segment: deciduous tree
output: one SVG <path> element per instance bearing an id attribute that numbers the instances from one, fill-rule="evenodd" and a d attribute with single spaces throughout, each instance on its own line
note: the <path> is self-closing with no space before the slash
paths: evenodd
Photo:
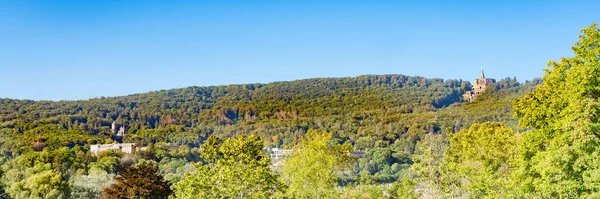
<path id="1" fill-rule="evenodd" d="M 263 151 L 264 146 L 263 141 L 259 136 L 253 135 L 250 136 L 240 135 L 233 137 L 224 140 L 212 135 L 202 147 L 201 156 L 206 162 L 196 164 L 196 171 L 186 174 L 184 178 L 173 186 L 176 198 L 186 199 L 207 198 L 270 198 L 283 191 L 284 185 L 278 180 L 278 176 L 270 170 L 270 158 Z"/>
<path id="2" fill-rule="evenodd" d="M 332 134 L 324 131 L 309 130 L 302 141 L 293 150 L 292 154 L 284 160 L 282 172 L 283 179 L 289 187 L 287 194 L 292 198 L 337 198 L 340 194 L 334 189 L 338 184 L 338 177 L 344 169 L 348 168 L 353 159 L 350 157 L 351 147 L 349 144 L 341 144 L 331 143 L 332 138 Z"/>
<path id="3" fill-rule="evenodd" d="M 505 125 L 500 123 L 489 123 L 475 124 L 468 128 L 450 136 L 450 145 L 445 154 L 445 165 L 449 173 L 451 173 L 462 191 L 466 192 L 469 198 L 507 198 L 511 196 L 511 183 L 510 179 L 513 168 L 512 162 L 517 152 L 519 144 L 519 138 L 512 129 Z"/>
<path id="4" fill-rule="evenodd" d="M 114 178 L 114 174 L 109 174 L 102 170 L 97 170 L 87 175 L 74 176 L 72 180 L 71 187 L 71 197 L 76 198 L 101 198 L 103 194 L 103 189 L 109 186 L 114 183 L 113 176 Z"/>
<path id="5" fill-rule="evenodd" d="M 543 84 L 524 97 L 514 101 L 513 108 L 516 116 L 521 117 L 519 124 L 523 127 L 533 130 L 524 135 L 524 144 L 519 153 L 520 166 L 518 170 L 520 190 L 524 197 L 557 198 L 583 197 L 596 198 L 600 197 L 600 134 L 600 30 L 597 23 L 582 29 L 578 40 L 572 48 L 575 56 L 555 61 L 549 61 L 543 80 Z"/>
<path id="6" fill-rule="evenodd" d="M 38 164 L 31 168 L 26 169 L 24 173 L 22 173 L 22 180 L 11 184 L 8 191 L 11 197 L 15 199 L 31 199 L 54 198 L 68 198 L 70 193 L 68 182 L 64 180 L 64 177 L 61 173 L 51 169 L 50 164 Z"/>

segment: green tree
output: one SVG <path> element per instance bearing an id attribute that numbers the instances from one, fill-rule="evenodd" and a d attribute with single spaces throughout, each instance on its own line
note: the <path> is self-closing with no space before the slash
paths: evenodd
<path id="1" fill-rule="evenodd" d="M 253 135 L 249 136 L 239 135 L 234 137 L 222 140 L 215 136 L 210 136 L 206 143 L 202 145 L 201 157 L 207 162 L 203 164 L 199 163 L 196 167 L 196 171 L 186 174 L 182 180 L 173 185 L 176 198 L 186 199 L 207 198 L 270 198 L 282 191 L 284 187 L 282 183 L 278 181 L 278 176 L 271 171 L 270 166 L 270 159 L 263 151 L 264 146 L 263 141 L 259 136 Z"/>
<path id="2" fill-rule="evenodd" d="M 69 198 L 69 186 L 67 181 L 65 181 L 63 176 L 61 173 L 51 169 L 50 164 L 38 164 L 31 168 L 26 169 L 22 176 L 21 180 L 10 185 L 8 192 L 11 197 L 15 199 L 31 199 L 54 198 Z"/>
<path id="3" fill-rule="evenodd" d="M 90 171 L 90 175 L 82 175 L 73 177 L 71 184 L 71 198 L 101 198 L 103 194 L 103 189 L 109 186 L 114 183 L 113 176 L 114 178 L 114 174 L 109 174 L 102 170 L 98 170 L 94 171 Z"/>
<path id="4" fill-rule="evenodd" d="M 158 167 L 149 163 L 136 165 L 135 167 L 127 167 L 120 172 L 118 176 L 114 177 L 115 183 L 103 190 L 104 195 L 103 198 L 108 199 L 165 199 L 172 194 L 172 190 L 170 188 L 170 184 L 164 180 L 162 175 L 158 174 Z"/>
<path id="5" fill-rule="evenodd" d="M 475 124 L 468 128 L 450 136 L 450 145 L 445 154 L 445 166 L 448 172 L 453 174 L 455 179 L 462 190 L 466 192 L 470 198 L 506 198 L 510 196 L 510 178 L 512 170 L 511 162 L 515 156 L 518 148 L 519 140 L 513 130 L 503 123 L 489 123 Z"/>
<path id="6" fill-rule="evenodd" d="M 1 175 L 0 182 L 0 198 L 6 199 L 10 199 L 10 195 L 6 192 L 6 187 L 4 175 L 4 171 L 0 169 L 0 177 Z"/>
<path id="7" fill-rule="evenodd" d="M 524 135 L 523 144 L 519 152 L 519 166 L 516 180 L 524 197 L 564 198 L 581 197 L 600 198 L 600 132 L 600 106 L 599 102 L 600 92 L 600 50 L 600 30 L 596 23 L 581 30 L 578 40 L 572 48 L 575 57 L 563 58 L 559 61 L 549 61 L 543 80 L 543 84 L 522 98 L 514 101 L 513 106 L 515 116 L 521 117 L 519 125 L 533 130 Z"/>
<path id="8" fill-rule="evenodd" d="M 427 198 L 445 198 L 451 196 L 457 196 L 460 191 L 455 179 L 447 169 L 446 163 L 444 159 L 444 154 L 449 146 L 447 136 L 444 134 L 427 134 L 422 141 L 418 143 L 419 154 L 413 158 L 414 162 L 410 169 L 410 171 L 415 173 L 415 178 L 413 181 L 416 186 L 423 187 L 418 191 L 417 195 Z"/>
<path id="9" fill-rule="evenodd" d="M 385 199 L 389 198 L 388 194 L 390 191 L 388 186 L 386 185 L 382 185 L 376 184 L 378 185 L 361 185 L 353 187 L 344 187 L 343 194 L 342 192 L 341 198 L 362 199 Z"/>
<path id="10" fill-rule="evenodd" d="M 339 144 L 331 143 L 332 138 L 332 134 L 324 131 L 320 132 L 316 130 L 309 130 L 299 144 L 293 150 L 292 154 L 284 160 L 282 171 L 282 175 L 285 182 L 289 187 L 287 193 L 290 198 L 335 198 L 340 196 L 340 193 L 334 189 L 338 184 L 337 182 L 342 171 L 348 168 L 353 159 L 350 157 L 351 147 L 349 144 Z"/>
<path id="11" fill-rule="evenodd" d="M 415 189 L 415 182 L 410 179 L 404 178 L 402 179 L 397 181 L 393 183 L 390 191 L 390 195 L 394 198 L 413 199 L 417 199 L 419 195 L 417 193 Z"/>

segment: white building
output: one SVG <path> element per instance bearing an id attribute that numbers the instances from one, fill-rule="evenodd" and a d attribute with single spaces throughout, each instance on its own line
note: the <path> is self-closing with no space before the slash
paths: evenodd
<path id="1" fill-rule="evenodd" d="M 121 152 L 134 154 L 136 152 L 137 146 L 135 143 L 123 143 L 121 144 L 103 144 L 91 145 L 90 147 L 90 151 L 95 155 L 103 151 L 110 150 L 114 150 L 121 151 Z"/>
<path id="2" fill-rule="evenodd" d="M 278 148 L 272 148 L 270 156 L 272 160 L 274 160 L 282 158 L 287 156 L 291 154 L 292 150 L 285 150 Z"/>

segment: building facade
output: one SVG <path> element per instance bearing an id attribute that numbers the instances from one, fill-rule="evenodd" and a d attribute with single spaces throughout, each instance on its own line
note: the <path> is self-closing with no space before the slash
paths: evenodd
<path id="1" fill-rule="evenodd" d="M 137 147 L 135 143 L 123 143 L 121 144 L 100 144 L 92 145 L 90 146 L 90 150 L 92 154 L 97 155 L 101 152 L 103 151 L 112 150 L 120 151 L 124 153 L 128 153 L 133 154 L 137 151 Z"/>

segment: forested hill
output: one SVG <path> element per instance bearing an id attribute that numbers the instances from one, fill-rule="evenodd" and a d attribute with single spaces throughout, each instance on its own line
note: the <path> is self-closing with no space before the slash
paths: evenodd
<path id="1" fill-rule="evenodd" d="M 214 133 L 225 136 L 240 133 L 254 132 L 274 139 L 269 139 L 274 147 L 286 145 L 309 128 L 329 129 L 338 133 L 338 138 L 354 143 L 365 134 L 395 134 L 383 136 L 390 142 L 407 131 L 416 129 L 434 133 L 447 126 L 461 128 L 472 120 L 506 120 L 510 118 L 510 108 L 505 104 L 498 105 L 490 102 L 477 102 L 470 106 L 480 108 L 459 108 L 454 106 L 438 114 L 439 110 L 461 100 L 462 93 L 471 86 L 467 81 L 435 79 L 397 75 L 365 75 L 352 78 L 319 78 L 264 84 L 252 84 L 204 87 L 192 87 L 159 91 L 120 97 L 102 98 L 77 101 L 41 101 L 0 99 L 0 127 L 14 129 L 21 134 L 42 125 L 57 124 L 64 129 L 75 129 L 109 142 L 114 136 L 110 130 L 113 121 L 127 129 L 126 140 L 144 144 L 161 141 L 174 142 L 181 144 L 196 144 L 208 135 Z M 509 92 L 502 95 L 522 94 L 524 90 L 530 90 L 536 82 L 521 86 L 517 81 L 508 78 L 497 82 L 495 90 Z M 503 108 L 505 112 L 491 111 L 485 108 Z M 445 121 L 431 121 L 432 118 L 440 119 L 440 115 Z"/>
<path id="2" fill-rule="evenodd" d="M 365 110 L 387 108 L 400 108 L 404 111 L 412 111 L 416 107 L 425 107 L 430 108 L 446 106 L 459 100 L 462 91 L 461 82 L 454 80 L 430 79 L 398 75 L 385 75 L 381 76 L 369 75 L 352 78 L 320 78 L 265 84 L 254 84 L 202 87 L 190 87 L 179 89 L 165 90 L 122 97 L 93 99 L 81 101 L 41 102 L 11 100 L 7 99 L 1 100 L 2 120 L 4 122 L 16 119 L 35 120 L 56 116 L 73 115 L 85 117 L 92 120 L 93 126 L 102 126 L 101 123 L 116 120 L 138 127 L 144 126 L 152 128 L 172 123 L 189 126 L 196 122 L 200 113 L 203 121 L 221 120 L 226 123 L 234 123 L 238 121 L 254 121 L 258 119 L 269 119 L 282 113 L 294 114 L 294 117 L 309 117 L 327 115 L 338 115 L 353 112 L 356 107 Z"/>
<path id="3" fill-rule="evenodd" d="M 125 159 L 115 162 L 118 155 L 95 157 L 89 151 L 89 144 L 124 142 L 134 142 L 141 146 L 160 146 L 149 156 L 137 155 L 137 161 L 147 159 L 161 163 L 161 173 L 167 175 L 170 182 L 177 182 L 186 170 L 190 162 L 198 161 L 197 148 L 211 135 L 230 137 L 237 134 L 256 134 L 262 136 L 266 147 L 291 147 L 298 143 L 309 129 L 332 132 L 332 143 L 349 143 L 354 151 L 361 151 L 365 154 L 358 159 L 352 173 L 345 177 L 347 182 L 356 182 L 366 177 L 380 183 L 395 182 L 412 164 L 413 154 L 418 153 L 417 143 L 430 133 L 448 133 L 449 129 L 455 132 L 476 122 L 501 121 L 516 129 L 516 119 L 512 118 L 511 101 L 533 89 L 541 80 L 535 80 L 521 85 L 514 79 L 508 78 L 498 81 L 474 102 L 470 103 L 461 102 L 461 94 L 471 86 L 468 81 L 434 79 L 396 75 L 367 75 L 351 78 L 320 78 L 264 84 L 254 84 L 185 88 L 159 91 L 120 97 L 100 98 L 77 101 L 41 101 L 0 99 L 0 147 L 2 151 L 3 171 L 16 172 L 38 164 L 34 162 L 49 163 L 69 180 L 94 168 L 106 171 L 110 174 L 117 172 L 122 165 L 127 165 Z M 124 137 L 117 136 L 112 129 L 113 121 L 119 130 L 122 125 L 126 132 Z M 8 179 L 8 185 L 22 178 Z M 166 146 L 181 146 L 176 151 Z"/>

